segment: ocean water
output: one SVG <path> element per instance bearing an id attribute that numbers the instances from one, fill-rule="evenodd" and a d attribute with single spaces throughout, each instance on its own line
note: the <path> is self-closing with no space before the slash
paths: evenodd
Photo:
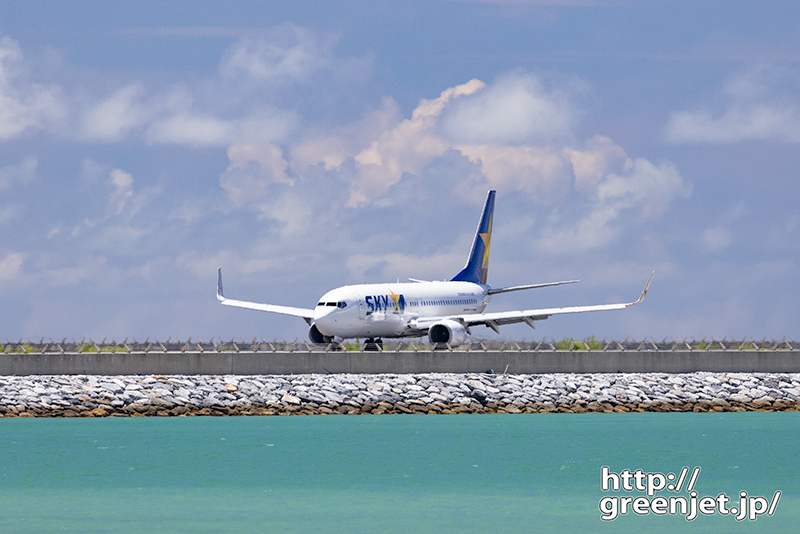
<path id="1" fill-rule="evenodd" d="M 62 419 L 0 419 L 0 533 L 80 532 L 85 533 L 319 532 L 510 533 L 559 532 L 744 532 L 797 533 L 800 521 L 800 413 L 631 413 L 605 414 L 313 416 L 204 418 Z M 603 497 L 629 495 L 625 492 L 603 492 L 600 486 L 602 465 L 617 473 L 625 469 L 678 474 L 683 466 L 702 468 L 694 488 L 701 496 L 725 493 L 737 501 L 739 491 L 772 499 L 776 490 L 783 492 L 773 515 L 737 522 L 732 516 L 702 515 L 689 523 L 683 516 L 627 515 L 602 522 L 599 502 Z"/>

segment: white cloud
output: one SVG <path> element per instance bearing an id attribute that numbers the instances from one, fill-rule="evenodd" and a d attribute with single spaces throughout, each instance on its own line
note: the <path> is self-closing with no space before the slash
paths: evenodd
<path id="1" fill-rule="evenodd" d="M 735 143 L 747 140 L 764 140 L 773 139 L 795 143 L 800 142 L 800 111 L 794 106 L 777 106 L 766 104 L 752 104 L 748 105 L 731 107 L 720 116 L 716 117 L 706 111 L 673 113 L 667 128 L 667 137 L 669 141 L 677 143 Z"/>
<path id="2" fill-rule="evenodd" d="M 661 216 L 675 198 L 689 196 L 691 189 L 671 163 L 656 165 L 644 159 L 633 160 L 608 137 L 597 135 L 582 143 L 564 141 L 575 136 L 570 131 L 577 115 L 567 96 L 578 92 L 570 87 L 545 89 L 535 76 L 516 74 L 498 78 L 497 86 L 487 86 L 478 79 L 444 90 L 436 99 L 422 99 L 408 119 L 403 119 L 393 101 L 385 101 L 383 107 L 361 120 L 320 137 L 308 139 L 267 161 L 259 161 L 252 153 L 234 162 L 234 152 L 229 153 L 232 164 L 221 180 L 235 207 L 262 201 L 271 182 L 289 184 L 260 213 L 299 233 L 312 218 L 301 209 L 277 209 L 292 189 L 315 180 L 314 193 L 323 197 L 344 182 L 350 193 L 346 206 L 357 210 L 373 204 L 376 209 L 411 202 L 434 173 L 440 192 L 474 200 L 483 198 L 486 188 L 495 188 L 505 194 L 518 192 L 540 205 L 554 206 L 561 202 L 588 203 L 588 208 L 577 217 L 553 212 L 546 227 L 539 226 L 541 244 L 551 250 L 587 250 L 608 244 L 619 236 L 625 218 L 634 216 L 640 221 Z M 462 130 L 469 129 L 466 121 L 473 121 L 476 132 L 453 137 L 510 140 L 506 143 L 453 143 L 442 123 L 457 116 Z M 529 106 L 527 120 L 512 125 L 506 133 L 496 129 L 493 110 L 504 112 L 521 102 Z M 533 116 L 545 120 L 552 113 L 550 130 L 545 127 L 535 132 L 527 125 Z M 330 217 L 330 207 L 319 206 L 314 217 Z M 324 182 L 322 176 L 337 175 L 341 180 Z M 547 140 L 520 142 L 522 138 L 543 138 Z M 384 197 L 390 192 L 394 198 L 390 200 Z M 402 180 L 414 185 L 401 186 Z"/>
<path id="3" fill-rule="evenodd" d="M 577 91 L 567 84 L 547 90 L 540 77 L 528 74 L 513 73 L 499 78 L 483 91 L 473 93 L 456 101 L 442 117 L 441 130 L 444 136 L 457 144 L 473 144 L 482 145 L 491 144 L 512 145 L 559 142 L 569 139 L 578 118 L 574 103 Z"/>
<path id="4" fill-rule="evenodd" d="M 431 100 L 423 99 L 413 112 L 411 119 L 404 120 L 382 133 L 366 148 L 353 157 L 358 173 L 358 181 L 351 186 L 350 206 L 362 205 L 385 193 L 389 187 L 398 182 L 404 173 L 416 174 L 437 157 L 441 156 L 450 148 L 450 144 L 439 136 L 436 130 L 438 117 L 452 100 L 481 90 L 485 85 L 481 80 L 474 79 L 466 83 L 443 91 L 438 98 Z"/>
<path id="5" fill-rule="evenodd" d="M 220 65 L 220 74 L 226 78 L 238 78 L 243 77 L 273 85 L 287 84 L 308 81 L 311 76 L 319 71 L 329 69 L 336 62 L 332 51 L 336 41 L 334 36 L 315 33 L 291 23 L 269 29 L 265 33 L 244 36 L 228 49 Z"/>
<path id="6" fill-rule="evenodd" d="M 146 138 L 150 143 L 159 144 L 182 144 L 192 146 L 223 146 L 232 141 L 235 135 L 235 128 L 231 123 L 206 114 L 196 113 L 178 113 L 156 121 L 147 129 Z"/>
<path id="7" fill-rule="evenodd" d="M 339 40 L 338 36 L 327 32 L 300 27 L 292 24 L 285 24 L 256 32 L 250 32 L 239 39 L 226 51 L 220 63 L 219 70 L 222 79 L 239 85 L 239 89 L 251 89 L 279 91 L 300 86 L 309 87 L 317 85 L 317 89 L 327 89 L 332 84 L 343 83 L 348 85 L 361 80 L 371 72 L 372 59 L 337 55 L 334 50 Z"/>
<path id="8" fill-rule="evenodd" d="M 130 224 L 134 217 L 144 209 L 158 192 L 154 187 L 140 192 L 135 191 L 133 175 L 118 168 L 110 169 L 90 160 L 84 160 L 83 165 L 84 177 L 93 189 L 99 186 L 94 182 L 99 178 L 99 174 L 107 172 L 107 178 L 104 182 L 104 187 L 108 194 L 103 198 L 104 206 L 99 210 L 102 215 L 95 217 L 85 217 L 78 223 L 73 225 L 68 233 L 70 237 L 74 238 L 90 230 L 94 230 L 91 238 L 96 246 L 121 246 L 138 240 L 152 231 L 146 227 L 144 228 Z M 55 237 L 62 233 L 61 224 L 50 231 L 48 237 Z"/>
<path id="9" fill-rule="evenodd" d="M 429 165 L 441 160 L 448 153 L 458 154 L 477 167 L 485 179 L 482 185 L 506 191 L 519 191 L 541 203 L 549 203 L 572 189 L 589 193 L 608 172 L 629 170 L 632 163 L 622 149 L 606 137 L 596 136 L 584 143 L 565 142 L 573 137 L 572 128 L 579 115 L 571 101 L 580 93 L 581 83 L 571 81 L 545 89 L 544 83 L 534 76 L 515 73 L 500 78 L 490 86 L 477 79 L 445 90 L 435 99 L 422 99 L 408 119 L 402 119 L 394 101 L 386 100 L 382 108 L 354 124 L 343 127 L 323 137 L 313 138 L 289 149 L 290 165 L 298 175 L 303 175 L 309 167 L 322 163 L 327 170 L 342 170 L 349 161 L 354 171 L 350 184 L 349 207 L 364 206 L 381 197 L 406 174 L 420 176 Z"/>
<path id="10" fill-rule="evenodd" d="M 19 276 L 22 265 L 25 259 L 25 254 L 17 252 L 18 253 L 10 253 L 6 255 L 7 256 L 0 261 L 0 281 L 14 280 Z"/>
<path id="11" fill-rule="evenodd" d="M 248 145 L 232 146 L 228 151 L 228 157 L 231 163 L 224 173 L 220 177 L 220 184 L 227 193 L 232 207 L 236 208 L 261 202 L 266 198 L 270 185 L 279 184 L 292 184 L 293 182 L 286 173 L 288 165 L 280 148 L 273 145 L 260 146 Z"/>
<path id="12" fill-rule="evenodd" d="M 598 199 L 605 205 L 613 206 L 616 211 L 629 208 L 639 207 L 641 216 L 647 218 L 661 215 L 667 208 L 670 202 L 677 197 L 688 198 L 692 190 L 692 186 L 684 182 L 676 168 L 671 163 L 663 163 L 657 166 L 645 159 L 636 159 L 628 172 L 620 174 L 610 174 L 598 185 L 597 192 Z"/>
<path id="13" fill-rule="evenodd" d="M 106 94 L 79 98 L 74 95 L 94 94 L 93 87 L 78 87 L 69 100 L 59 86 L 28 81 L 27 69 L 19 43 L 6 36 L 0 40 L 0 140 L 12 139 L 30 130 L 47 130 L 89 142 L 120 142 L 131 136 L 139 136 L 150 144 L 176 144 L 194 147 L 227 146 L 237 143 L 269 143 L 283 138 L 296 129 L 298 122 L 297 113 L 268 103 L 270 98 L 246 89 L 239 79 L 208 79 L 189 87 L 179 84 L 163 89 L 147 90 L 140 81 L 129 83 Z M 287 85 L 307 82 L 310 74 L 323 71 L 329 76 L 338 76 L 359 62 L 348 58 L 338 59 L 333 54 L 334 38 L 291 26 L 278 28 L 261 37 L 245 37 L 234 46 L 226 60 L 229 68 L 225 73 L 246 71 L 247 79 Z"/>
<path id="14" fill-rule="evenodd" d="M 618 237 L 622 230 L 620 226 L 624 213 L 631 211 L 638 214 L 640 220 L 656 217 L 665 212 L 672 201 L 677 198 L 687 198 L 691 193 L 692 187 L 682 179 L 673 165 L 666 163 L 657 166 L 644 159 L 635 159 L 627 171 L 622 173 L 610 173 L 599 183 L 594 192 L 590 210 L 575 223 L 556 219 L 543 231 L 539 244 L 542 248 L 551 253 L 580 252 L 599 248 L 606 245 Z"/>
<path id="15" fill-rule="evenodd" d="M 614 171 L 628 171 L 633 164 L 623 150 L 606 137 L 594 136 L 582 146 L 571 145 L 566 147 L 533 145 L 512 146 L 494 145 L 455 145 L 456 150 L 478 165 L 492 187 L 502 190 L 520 191 L 541 203 L 550 203 L 573 188 L 580 192 L 590 192 L 607 173 Z"/>
<path id="16" fill-rule="evenodd" d="M 0 40 L 0 139 L 5 140 L 11 139 L 30 129 L 42 129 L 52 122 L 62 119 L 66 113 L 58 87 L 29 82 L 24 79 L 25 66 L 21 49 L 18 42 L 4 35 Z"/>
<path id="17" fill-rule="evenodd" d="M 133 179 L 131 174 L 125 172 L 120 169 L 113 169 L 110 173 L 110 183 L 113 185 L 114 189 L 109 198 L 110 210 L 112 214 L 119 215 L 124 213 L 128 207 L 133 197 Z"/>
<path id="18" fill-rule="evenodd" d="M 279 234 L 282 239 L 294 242 L 296 239 L 308 236 L 319 227 L 318 223 L 320 219 L 315 216 L 315 205 L 293 191 L 290 191 L 278 197 L 270 199 L 259 206 L 262 217 L 275 221 L 279 223 Z"/>
<path id="19" fill-rule="evenodd" d="M 119 141 L 130 131 L 140 127 L 150 119 L 151 113 L 142 102 L 145 92 L 144 87 L 139 83 L 134 83 L 121 88 L 107 98 L 93 105 L 86 111 L 81 119 L 81 130 L 86 140 L 109 141 Z"/>
<path id="20" fill-rule="evenodd" d="M 174 88 L 170 92 L 152 97 L 147 105 L 150 115 L 143 134 L 145 141 L 152 144 L 169 145 L 184 145 L 194 147 L 227 146 L 244 143 L 269 143 L 284 137 L 296 128 L 298 120 L 295 113 L 265 105 L 249 107 L 239 116 L 223 117 L 212 109 L 203 112 L 202 107 L 214 108 L 209 104 L 205 106 L 198 103 L 190 90 L 183 88 Z"/>
<path id="21" fill-rule="evenodd" d="M 189 84 L 177 83 L 165 88 L 146 88 L 141 81 L 134 81 L 100 94 L 92 86 L 76 87 L 64 97 L 62 87 L 29 81 L 28 70 L 19 43 L 8 37 L 0 38 L 0 140 L 11 139 L 31 130 L 44 130 L 88 142 L 117 143 L 133 137 L 144 139 L 147 143 L 196 147 L 225 147 L 237 144 L 265 144 L 284 140 L 298 129 L 300 115 L 280 102 L 284 102 L 272 88 L 292 91 L 301 86 L 314 97 L 331 90 L 331 86 L 350 87 L 369 71 L 370 60 L 337 55 L 333 52 L 338 39 L 333 35 L 288 24 L 257 32 L 251 32 L 235 42 L 225 54 L 220 64 L 219 76 Z"/>
<path id="22" fill-rule="evenodd" d="M 615 170 L 628 171 L 632 168 L 633 163 L 622 148 L 613 143 L 612 139 L 597 135 L 587 141 L 585 148 L 581 150 L 570 148 L 564 148 L 565 155 L 569 158 L 575 178 L 575 189 L 579 191 L 589 191 L 598 184 L 607 173 Z"/>
<path id="23" fill-rule="evenodd" d="M 390 130 L 403 121 L 400 109 L 396 102 L 390 98 L 384 97 L 380 108 L 368 111 L 362 119 L 326 132 L 322 137 L 312 136 L 290 148 L 292 165 L 299 172 L 303 172 L 307 167 L 323 163 L 325 170 L 339 170 L 346 161 L 362 151 L 385 132 Z"/>
<path id="24" fill-rule="evenodd" d="M 800 84 L 800 74 L 792 70 L 780 69 L 758 68 L 734 74 L 729 78 L 722 90 L 722 96 L 726 101 L 722 111 L 714 111 L 707 109 L 673 112 L 666 128 L 666 138 L 675 143 L 735 143 L 747 140 L 775 140 L 800 144 L 800 100 L 797 95 Z"/>
<path id="25" fill-rule="evenodd" d="M 210 114 L 189 109 L 166 113 L 154 120 L 147 129 L 144 135 L 147 142 L 154 144 L 171 144 L 186 145 L 194 147 L 225 146 L 242 143 L 268 143 L 281 139 L 296 128 L 297 118 L 294 113 L 269 107 L 248 110 L 246 117 L 228 119 L 220 118 Z"/>
<path id="26" fill-rule="evenodd" d="M 569 161 L 565 158 L 561 149 L 535 146 L 463 145 L 454 147 L 471 161 L 479 165 L 492 188 L 525 192 L 530 197 L 549 197 L 553 193 L 569 187 L 571 179 Z"/>

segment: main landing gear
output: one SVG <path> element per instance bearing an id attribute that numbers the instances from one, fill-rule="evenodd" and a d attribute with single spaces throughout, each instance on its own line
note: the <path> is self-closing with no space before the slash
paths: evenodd
<path id="1" fill-rule="evenodd" d="M 379 338 L 368 338 L 365 340 L 364 351 L 378 351 L 382 350 L 383 346 L 383 341 Z"/>

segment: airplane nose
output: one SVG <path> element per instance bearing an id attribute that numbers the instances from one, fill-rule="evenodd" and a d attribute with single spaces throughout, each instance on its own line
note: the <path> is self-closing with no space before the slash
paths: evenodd
<path id="1" fill-rule="evenodd" d="M 314 319 L 314 323 L 319 327 L 321 326 L 323 329 L 327 326 L 331 325 L 333 321 L 333 316 L 337 308 L 323 307 L 317 307 L 315 310 Z"/>

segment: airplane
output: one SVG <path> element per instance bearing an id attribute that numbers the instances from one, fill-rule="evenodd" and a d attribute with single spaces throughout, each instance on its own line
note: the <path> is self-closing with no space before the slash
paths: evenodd
<path id="1" fill-rule="evenodd" d="M 524 322 L 535 329 L 535 322 L 560 314 L 623 309 L 641 303 L 646 295 L 654 274 L 651 274 L 640 297 L 635 302 L 484 313 L 493 295 L 516 291 L 576 283 L 580 280 L 572 280 L 498 288 L 493 288 L 487 284 L 488 264 L 496 191 L 492 190 L 488 193 L 466 266 L 449 281 L 425 281 L 412 279 L 408 282 L 350 285 L 333 289 L 322 296 L 314 309 L 300 308 L 227 299 L 223 294 L 221 266 L 218 270 L 217 298 L 224 305 L 283 314 L 303 318 L 309 325 L 308 337 L 314 344 L 337 344 L 348 338 L 366 338 L 367 346 L 381 345 L 381 338 L 426 337 L 436 347 L 455 347 L 465 342 L 473 327 L 483 325 L 499 334 L 499 326 Z"/>

